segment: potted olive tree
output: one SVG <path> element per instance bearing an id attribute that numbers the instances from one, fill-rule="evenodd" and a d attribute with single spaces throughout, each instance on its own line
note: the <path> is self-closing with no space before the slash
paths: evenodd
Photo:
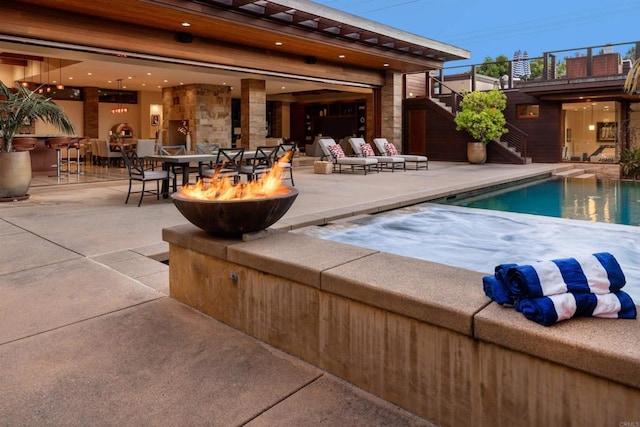
<path id="1" fill-rule="evenodd" d="M 508 132 L 505 127 L 506 121 L 503 112 L 506 107 L 507 97 L 502 91 L 496 89 L 489 91 L 476 91 L 466 93 L 460 104 L 461 110 L 455 117 L 456 129 L 466 131 L 475 141 L 469 142 L 467 148 L 467 154 L 469 162 L 478 164 L 486 162 L 486 145 L 493 140 Z"/>
<path id="2" fill-rule="evenodd" d="M 36 120 L 40 119 L 53 125 L 66 134 L 74 134 L 74 128 L 63 109 L 49 98 L 20 85 L 13 89 L 6 86 L 1 80 L 0 82 L 0 200 L 16 200 L 26 196 L 31 180 L 31 160 L 29 151 L 15 151 L 13 144 L 14 138 L 21 128 L 32 123 Z"/>

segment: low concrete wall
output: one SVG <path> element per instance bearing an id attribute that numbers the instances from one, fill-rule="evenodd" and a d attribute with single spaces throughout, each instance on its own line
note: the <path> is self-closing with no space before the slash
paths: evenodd
<path id="1" fill-rule="evenodd" d="M 190 224 L 163 230 L 163 237 L 170 245 L 170 296 L 263 341 L 441 425 L 507 426 L 520 425 L 622 425 L 640 421 L 640 320 L 575 319 L 547 328 L 525 319 L 521 314 L 491 302 L 482 292 L 481 273 L 408 258 L 288 232 L 269 232 L 266 238 L 249 241 L 213 238 Z"/>

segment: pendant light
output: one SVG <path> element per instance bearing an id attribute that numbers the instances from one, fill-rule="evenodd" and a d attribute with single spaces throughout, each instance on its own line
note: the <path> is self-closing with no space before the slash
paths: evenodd
<path id="1" fill-rule="evenodd" d="M 59 59 L 59 78 L 58 83 L 56 87 L 58 90 L 62 90 L 64 89 L 64 85 L 62 83 L 62 75 L 61 71 L 62 67 L 62 61 L 63 60 Z"/>
<path id="2" fill-rule="evenodd" d="M 50 84 L 50 60 L 48 60 L 47 63 L 47 72 L 48 76 L 47 77 L 47 81 L 46 92 L 49 93 L 51 92 L 52 88 Z"/>
<path id="3" fill-rule="evenodd" d="M 39 61 L 39 82 L 38 93 L 42 94 L 43 92 L 44 94 L 44 86 L 42 82 L 42 61 Z"/>
<path id="4" fill-rule="evenodd" d="M 118 104 L 117 106 L 111 109 L 111 113 L 116 114 L 126 113 L 128 112 L 128 108 L 122 105 L 121 101 L 122 79 L 117 79 L 118 85 L 118 95 L 117 93 Z"/>
<path id="5" fill-rule="evenodd" d="M 591 105 L 591 121 L 588 127 L 589 132 L 590 131 L 594 131 L 595 129 L 595 125 L 593 121 L 593 104 L 594 106 L 593 102 Z"/>

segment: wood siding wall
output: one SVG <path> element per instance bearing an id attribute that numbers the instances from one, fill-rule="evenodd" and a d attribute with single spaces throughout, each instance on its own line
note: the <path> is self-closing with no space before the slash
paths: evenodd
<path id="1" fill-rule="evenodd" d="M 547 102 L 541 102 L 536 98 L 514 91 L 507 92 L 508 102 L 505 114 L 507 121 L 528 134 L 528 157 L 532 157 L 532 162 L 545 163 L 561 162 L 562 141 L 562 128 L 561 103 Z M 403 104 L 405 120 L 403 142 L 403 151 L 408 149 L 408 140 L 406 119 L 410 110 L 426 110 L 425 153 L 431 160 L 442 161 L 467 161 L 466 152 L 466 145 L 472 138 L 465 132 L 456 130 L 453 115 L 426 98 L 406 99 Z M 518 159 L 510 156 L 498 147 L 490 144 L 487 151 L 487 161 L 495 163 L 519 163 Z M 540 117 L 536 119 L 516 119 L 516 104 L 538 104 L 540 108 Z"/>
<path id="2" fill-rule="evenodd" d="M 533 162 L 538 163 L 554 163 L 562 161 L 562 102 L 542 102 L 537 98 L 522 93 L 518 91 L 505 91 L 508 101 L 505 113 L 506 120 L 510 123 L 528 134 L 528 157 L 531 157 Z M 539 105 L 539 118 L 535 119 L 518 119 L 516 116 L 516 104 L 535 104 Z"/>
<path id="3" fill-rule="evenodd" d="M 408 146 L 407 123 L 406 125 L 407 110 L 422 110 L 426 111 L 425 133 L 426 137 L 425 146 L 426 148 L 424 153 L 419 153 L 428 156 L 430 160 L 441 161 L 467 161 L 466 152 L 466 145 L 470 138 L 465 132 L 456 131 L 453 119 L 453 115 L 431 101 L 431 100 L 424 98 L 405 99 L 403 105 L 405 119 L 403 141 L 403 151 L 407 151 Z"/>

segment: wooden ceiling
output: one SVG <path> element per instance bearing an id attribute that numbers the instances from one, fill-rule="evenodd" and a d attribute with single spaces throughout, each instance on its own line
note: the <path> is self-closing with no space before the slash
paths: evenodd
<path id="1" fill-rule="evenodd" d="M 130 25 L 188 34 L 197 38 L 283 53 L 283 55 L 295 55 L 317 61 L 378 70 L 390 69 L 401 72 L 414 72 L 441 68 L 444 61 L 468 58 L 470 53 L 461 49 L 378 24 L 307 1 L 223 0 L 55 0 L 15 0 L 14 2 L 34 5 L 44 8 L 67 12 L 72 19 L 92 20 L 97 26 L 104 22 L 115 21 Z M 192 24 L 187 28 L 182 26 L 183 21 Z"/>

